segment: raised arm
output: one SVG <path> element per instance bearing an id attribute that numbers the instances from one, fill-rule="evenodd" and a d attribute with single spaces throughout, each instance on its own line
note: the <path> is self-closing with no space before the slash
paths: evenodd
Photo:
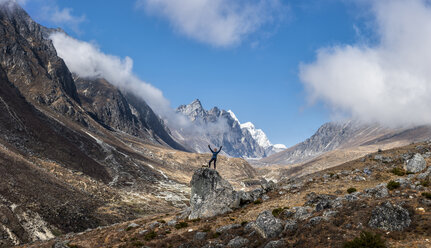
<path id="1" fill-rule="evenodd" d="M 212 153 L 213 152 L 214 152 L 211 148 L 209 144 L 208 147 Z"/>
<path id="2" fill-rule="evenodd" d="M 218 149 L 218 153 L 221 151 L 223 146 L 220 146 L 219 151 Z"/>

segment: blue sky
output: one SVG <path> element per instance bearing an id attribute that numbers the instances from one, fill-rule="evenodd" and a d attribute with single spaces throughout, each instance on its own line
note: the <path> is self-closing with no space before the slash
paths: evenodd
<path id="1" fill-rule="evenodd" d="M 160 89 L 173 107 L 190 102 L 197 98 L 201 100 L 205 108 L 217 107 L 235 112 L 241 122 L 251 121 L 259 128 L 263 129 L 272 143 L 281 143 L 291 146 L 309 137 L 325 122 L 330 120 L 331 112 L 321 100 L 312 105 L 308 104 L 306 91 L 298 76 L 300 63 L 309 63 L 315 60 L 316 52 L 319 48 L 348 43 L 355 43 L 358 39 L 358 27 L 363 28 L 369 20 L 363 17 L 365 12 L 360 6 L 336 0 L 308 1 L 298 0 L 280 2 L 284 6 L 276 13 L 268 13 L 277 17 L 273 20 L 267 21 L 231 44 L 221 45 L 183 32 L 167 17 L 154 11 L 149 11 L 145 4 L 138 7 L 136 0 L 113 1 L 101 0 L 83 1 L 27 0 L 23 6 L 35 20 L 49 27 L 62 27 L 67 33 L 80 40 L 95 43 L 104 53 L 124 57 L 128 56 L 133 59 L 133 71 L 141 79 Z"/>

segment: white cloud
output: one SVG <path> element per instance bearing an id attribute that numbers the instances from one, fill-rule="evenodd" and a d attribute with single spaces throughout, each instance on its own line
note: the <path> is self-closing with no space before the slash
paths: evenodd
<path id="1" fill-rule="evenodd" d="M 220 47 L 232 46 L 240 43 L 249 35 L 260 29 L 265 25 L 271 23 L 280 17 L 282 12 L 287 9 L 277 0 L 184 0 L 180 1 L 164 0 L 137 0 L 137 6 L 145 8 L 148 13 L 154 14 L 168 19 L 174 28 L 180 32 L 198 41 Z"/>
<path id="2" fill-rule="evenodd" d="M 388 125 L 410 125 L 431 124 L 431 72 L 430 68 L 431 60 L 431 7 L 426 0 L 383 0 L 369 2 L 375 19 L 375 31 L 379 38 L 378 43 L 373 45 L 367 44 L 341 45 L 318 50 L 316 60 L 309 64 L 300 64 L 300 77 L 313 101 L 322 100 L 333 108 L 335 114 L 342 113 L 367 122 L 377 122 Z"/>
<path id="3" fill-rule="evenodd" d="M 161 115 L 168 115 L 172 112 L 169 101 L 165 99 L 161 91 L 153 86 L 139 79 L 133 72 L 133 62 L 131 58 L 127 57 L 123 59 L 116 56 L 106 54 L 102 52 L 96 45 L 75 39 L 62 33 L 55 33 L 50 36 L 60 57 L 63 58 L 70 71 L 84 78 L 104 78 L 114 85 L 121 89 L 126 90 L 144 99 L 154 111 Z"/>

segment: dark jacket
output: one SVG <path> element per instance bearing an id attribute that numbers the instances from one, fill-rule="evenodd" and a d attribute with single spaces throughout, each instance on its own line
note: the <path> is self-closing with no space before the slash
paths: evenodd
<path id="1" fill-rule="evenodd" d="M 208 145 L 208 146 L 210 150 L 213 154 L 212 158 L 215 159 L 216 159 L 219 152 L 221 151 L 222 147 L 223 146 L 220 147 L 218 151 L 216 151 L 216 152 L 211 149 L 210 145 Z"/>

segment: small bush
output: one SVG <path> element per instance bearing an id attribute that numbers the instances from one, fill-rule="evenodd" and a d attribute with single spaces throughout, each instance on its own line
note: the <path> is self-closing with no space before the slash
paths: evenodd
<path id="1" fill-rule="evenodd" d="M 141 247 L 145 245 L 144 243 L 140 241 L 137 241 L 133 243 L 133 246 L 137 247 Z"/>
<path id="2" fill-rule="evenodd" d="M 281 213 L 283 210 L 283 208 L 279 207 L 281 208 L 277 208 L 272 210 L 272 214 L 274 217 L 278 217 Z"/>
<path id="3" fill-rule="evenodd" d="M 124 230 L 129 231 L 133 229 L 133 227 L 129 226 Z"/>
<path id="4" fill-rule="evenodd" d="M 235 218 L 230 217 L 230 219 L 229 217 L 230 221 L 235 221 Z"/>
<path id="5" fill-rule="evenodd" d="M 351 241 L 344 243 L 344 248 L 385 248 L 387 247 L 384 240 L 381 236 L 380 234 L 375 234 L 368 232 L 363 231 L 360 235 L 360 236 Z"/>
<path id="6" fill-rule="evenodd" d="M 391 171 L 392 173 L 398 176 L 404 176 L 406 174 L 405 170 L 397 167 L 395 169 L 394 167 Z"/>
<path id="7" fill-rule="evenodd" d="M 387 188 L 390 190 L 392 190 L 400 187 L 400 183 L 399 182 L 391 181 L 387 184 Z"/>
<path id="8" fill-rule="evenodd" d="M 348 189 L 347 188 L 347 192 L 350 194 L 353 193 L 357 191 L 357 189 L 353 187 L 352 187 Z"/>
<path id="9" fill-rule="evenodd" d="M 378 153 L 382 153 L 383 151 L 380 147 L 378 150 Z"/>
<path id="10" fill-rule="evenodd" d="M 159 220 L 160 223 L 165 224 L 167 222 L 164 220 Z"/>
<path id="11" fill-rule="evenodd" d="M 431 199 L 431 193 L 427 192 L 423 192 L 421 195 L 428 199 Z"/>
<path id="12" fill-rule="evenodd" d="M 176 224 L 175 227 L 177 229 L 179 229 L 188 227 L 188 223 L 184 222 L 180 222 Z"/>
<path id="13" fill-rule="evenodd" d="M 202 232 L 206 232 L 207 233 L 211 231 L 211 226 L 209 225 L 205 225 L 202 230 Z"/>
<path id="14" fill-rule="evenodd" d="M 198 222 L 202 219 L 198 218 L 197 219 L 193 219 L 190 221 L 194 222 Z"/>
<path id="15" fill-rule="evenodd" d="M 243 221 L 242 223 L 241 221 L 241 226 L 245 226 L 249 223 L 247 221 Z"/>
<path id="16" fill-rule="evenodd" d="M 252 203 L 256 204 L 260 204 L 264 202 L 260 199 L 257 200 Z"/>
<path id="17" fill-rule="evenodd" d="M 428 180 L 424 180 L 420 182 L 420 186 L 421 185 L 424 187 L 429 187 L 431 184 L 431 182 Z"/>
<path id="18" fill-rule="evenodd" d="M 153 231 L 146 233 L 144 237 L 145 240 L 148 241 L 153 239 L 158 235 Z"/>

